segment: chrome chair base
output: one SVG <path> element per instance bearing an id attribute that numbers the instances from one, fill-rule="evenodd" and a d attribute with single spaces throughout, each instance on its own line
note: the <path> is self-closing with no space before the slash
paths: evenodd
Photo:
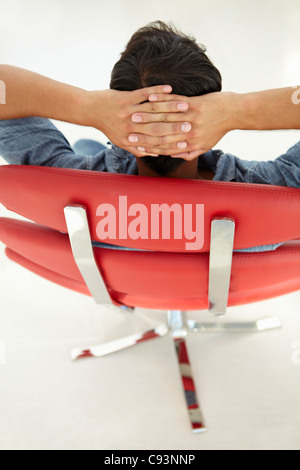
<path id="1" fill-rule="evenodd" d="M 71 359 L 74 360 L 87 357 L 100 357 L 111 354 L 146 341 L 167 335 L 169 333 L 169 329 L 167 325 L 163 324 L 155 328 L 144 332 L 138 333 L 119 339 L 101 344 L 101 345 L 88 346 L 80 348 L 72 349 L 71 354 Z"/>
<path id="2" fill-rule="evenodd" d="M 277 317 L 269 317 L 251 322 L 230 322 L 226 321 L 208 322 L 197 322 L 192 320 L 188 320 L 187 323 L 189 331 L 195 333 L 240 333 L 261 332 L 277 328 L 281 328 L 282 326 L 281 320 Z"/>
<path id="3" fill-rule="evenodd" d="M 193 434 L 207 431 L 197 397 L 194 379 L 192 372 L 185 339 L 189 333 L 236 333 L 259 332 L 280 328 L 282 325 L 280 320 L 276 317 L 271 317 L 252 322 L 231 322 L 219 320 L 212 322 L 198 322 L 186 319 L 186 313 L 179 310 L 169 310 L 167 313 L 167 322 L 149 330 L 131 335 L 126 337 L 98 345 L 76 348 L 71 351 L 71 359 L 76 360 L 84 358 L 93 357 L 97 358 L 120 351 L 129 347 L 157 338 L 163 337 L 170 333 L 173 338 L 175 349 L 183 386 L 187 409 Z M 120 311 L 119 307 L 112 306 L 112 309 Z"/>

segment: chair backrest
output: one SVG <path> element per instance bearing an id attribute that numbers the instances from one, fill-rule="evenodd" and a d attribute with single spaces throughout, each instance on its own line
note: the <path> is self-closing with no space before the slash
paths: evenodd
<path id="1" fill-rule="evenodd" d="M 162 238 L 162 223 L 159 238 L 133 239 L 129 236 L 123 239 L 118 230 L 114 239 L 100 239 L 98 229 L 100 218 L 98 214 L 100 204 L 109 204 L 115 208 L 117 225 L 119 225 L 120 214 L 119 209 L 120 203 L 119 196 L 126 196 L 126 208 L 136 204 L 143 205 L 146 209 L 150 235 L 151 213 L 156 209 L 152 206 L 166 204 L 166 215 L 173 204 L 180 204 L 183 215 L 185 210 L 184 205 L 192 206 L 194 226 L 196 221 L 195 210 L 197 204 L 203 206 L 203 217 L 200 221 L 204 231 L 204 245 L 191 251 L 208 252 L 210 248 L 210 228 L 212 219 L 216 217 L 227 217 L 235 220 L 236 226 L 234 249 L 241 249 L 253 246 L 279 243 L 298 238 L 300 234 L 300 190 L 292 188 L 252 184 L 146 177 L 67 169 L 15 165 L 0 167 L 0 202 L 9 209 L 40 224 L 67 233 L 63 209 L 67 204 L 83 204 L 87 209 L 92 239 L 122 246 L 146 250 L 174 252 L 186 252 L 187 238 L 177 239 L 171 233 L 170 238 Z M 121 214 L 125 207 L 124 203 L 121 207 Z M 128 221 L 136 217 L 129 216 Z"/>
<path id="2" fill-rule="evenodd" d="M 6 208 L 35 222 L 35 228 L 30 225 L 3 220 L 0 224 L 0 238 L 16 255 L 51 272 L 53 281 L 56 274 L 81 283 L 82 279 L 72 259 L 63 209 L 69 205 L 78 204 L 86 208 L 92 240 L 145 251 L 124 251 L 94 248 L 95 257 L 100 266 L 111 294 L 115 301 L 121 304 L 148 308 L 193 309 L 208 308 L 208 272 L 211 235 L 211 221 L 217 218 L 227 218 L 235 221 L 234 250 L 253 246 L 266 245 L 300 239 L 300 189 L 237 183 L 145 177 L 56 168 L 27 166 L 1 166 L 0 171 L 0 201 Z M 300 241 L 295 241 L 284 245 L 275 252 L 249 254 L 235 253 L 232 268 L 229 305 L 255 301 L 292 291 L 300 288 Z M 33 236 L 23 236 L 30 230 Z"/>

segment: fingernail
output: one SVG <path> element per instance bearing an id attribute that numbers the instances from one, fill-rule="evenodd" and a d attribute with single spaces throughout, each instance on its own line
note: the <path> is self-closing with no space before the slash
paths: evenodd
<path id="1" fill-rule="evenodd" d="M 138 137 L 134 135 L 130 135 L 128 138 L 129 142 L 134 143 L 138 142 L 139 141 Z"/>
<path id="2" fill-rule="evenodd" d="M 139 115 L 133 115 L 132 117 L 132 121 L 138 123 L 138 122 L 142 122 L 142 117 Z"/>
<path id="3" fill-rule="evenodd" d="M 143 147 L 137 147 L 137 150 L 141 152 L 145 152 L 145 148 Z"/>
<path id="4" fill-rule="evenodd" d="M 188 104 L 186 103 L 180 103 L 177 105 L 177 109 L 181 111 L 186 111 L 188 108 Z"/>
<path id="5" fill-rule="evenodd" d="M 158 97 L 155 95 L 149 95 L 148 100 L 149 101 L 158 101 Z"/>
<path id="6" fill-rule="evenodd" d="M 168 93 L 172 91 L 172 87 L 170 86 L 166 86 L 163 88 L 163 92 Z"/>
<path id="7" fill-rule="evenodd" d="M 177 147 L 180 149 L 185 149 L 187 146 L 187 142 L 178 142 Z"/>
<path id="8" fill-rule="evenodd" d="M 192 127 L 190 123 L 184 123 L 183 125 L 182 123 L 181 130 L 184 132 L 188 132 L 190 131 Z"/>

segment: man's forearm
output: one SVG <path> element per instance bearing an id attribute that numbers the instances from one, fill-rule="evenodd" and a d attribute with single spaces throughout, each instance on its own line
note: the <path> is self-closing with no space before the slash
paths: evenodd
<path id="1" fill-rule="evenodd" d="M 234 94 L 232 104 L 231 129 L 252 130 L 268 130 L 291 129 L 300 129 L 300 87 L 289 87 L 287 88 L 273 89 L 264 91 L 241 94 Z"/>
<path id="2" fill-rule="evenodd" d="M 190 160 L 211 149 L 229 132 L 233 130 L 268 130 L 291 129 L 300 129 L 300 86 L 266 90 L 264 91 L 245 93 L 223 92 L 216 92 L 194 97 L 180 97 L 188 103 L 189 107 L 185 114 L 186 121 L 191 123 L 192 129 L 187 140 L 188 146 L 185 152 L 174 156 Z"/>
<path id="3" fill-rule="evenodd" d="M 150 142 L 156 152 L 161 151 L 170 154 L 172 149 L 178 151 L 187 130 L 182 130 L 182 123 L 177 118 L 175 122 L 156 124 L 152 126 L 145 124 L 137 124 L 131 120 L 132 115 L 142 110 L 147 122 L 150 117 L 156 121 L 161 121 L 161 115 L 167 112 L 180 115 L 184 110 L 176 106 L 183 103 L 175 96 L 169 96 L 169 103 L 160 102 L 153 113 L 153 103 L 147 103 L 149 96 L 157 93 L 161 100 L 172 92 L 172 88 L 167 85 L 155 86 L 133 91 L 101 90 L 89 91 L 59 82 L 33 72 L 9 65 L 0 65 L 0 120 L 23 118 L 32 116 L 48 118 L 96 128 L 105 134 L 112 143 L 132 153 L 138 157 L 150 154 L 139 147 L 141 142 L 137 139 L 131 140 L 128 134 L 135 134 L 141 131 L 146 143 Z M 164 143 L 169 146 L 169 151 L 164 148 Z"/>
<path id="4" fill-rule="evenodd" d="M 33 72 L 9 65 L 0 65 L 0 78 L 5 85 L 5 105 L 0 105 L 0 119 L 12 119 L 32 116 L 43 117 L 84 125 L 87 118 L 85 115 L 86 111 L 86 98 L 87 92 L 82 89 L 61 83 Z"/>

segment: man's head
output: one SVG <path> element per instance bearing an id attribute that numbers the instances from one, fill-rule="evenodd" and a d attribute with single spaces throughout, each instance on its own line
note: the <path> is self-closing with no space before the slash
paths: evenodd
<path id="1" fill-rule="evenodd" d="M 205 54 L 205 47 L 198 45 L 194 39 L 185 35 L 173 27 L 158 21 L 139 30 L 133 35 L 122 54 L 120 59 L 115 65 L 112 72 L 110 88 L 122 91 L 131 91 L 147 87 L 164 84 L 171 84 L 174 94 L 186 96 L 197 96 L 213 92 L 221 91 L 222 85 L 222 79 L 220 73 Z M 161 156 L 155 157 L 147 156 L 141 158 L 146 165 L 161 176 L 166 175 L 181 165 L 189 163 L 180 158 L 172 158 L 168 156 Z"/>

